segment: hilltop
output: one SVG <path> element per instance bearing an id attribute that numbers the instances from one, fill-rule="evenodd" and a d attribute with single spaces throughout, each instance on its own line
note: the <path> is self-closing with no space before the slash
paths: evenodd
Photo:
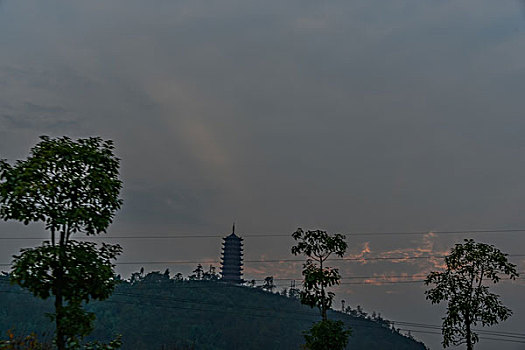
<path id="1" fill-rule="evenodd" d="M 205 350 L 266 349 L 298 350 L 303 342 L 302 332 L 319 320 L 319 313 L 315 310 L 300 304 L 296 299 L 258 289 L 212 281 L 175 280 L 157 273 L 132 282 L 123 281 L 109 300 L 89 303 L 87 307 L 97 315 L 96 327 L 90 338 L 108 340 L 116 334 L 123 334 L 124 349 L 201 349 Z M 15 286 L 10 286 L 5 276 L 0 278 L 0 332 L 15 327 L 18 332 L 36 331 L 41 334 L 51 334 L 53 326 L 43 314 L 52 310 L 51 302 L 37 299 Z M 424 345 L 393 330 L 387 322 L 379 318 L 374 319 L 331 311 L 329 318 L 342 320 L 352 328 L 353 332 L 347 349 L 382 349 L 425 350 Z"/>

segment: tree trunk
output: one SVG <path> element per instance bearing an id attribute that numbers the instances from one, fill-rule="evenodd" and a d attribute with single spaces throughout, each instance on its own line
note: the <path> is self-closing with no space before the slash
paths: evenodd
<path id="1" fill-rule="evenodd" d="M 325 294 L 323 281 L 321 281 L 321 308 L 322 320 L 325 321 L 327 320 L 327 311 Z M 321 257 L 320 261 L 320 265 L 321 273 L 323 272 L 323 260 Z"/>
<path id="2" fill-rule="evenodd" d="M 471 325 L 470 320 L 467 319 L 465 322 L 466 328 L 466 340 L 467 350 L 473 350 L 473 345 L 471 335 Z"/>
<path id="3" fill-rule="evenodd" d="M 56 343 L 58 350 L 65 350 L 65 340 L 63 326 L 63 306 L 62 285 L 61 287 L 62 279 L 62 274 L 63 276 L 61 265 L 57 270 L 55 274 L 55 281 L 56 285 L 55 290 L 55 307 L 56 339 Z"/>
<path id="4" fill-rule="evenodd" d="M 58 256 L 57 267 L 55 271 L 55 304 L 56 326 L 56 344 L 58 350 L 66 350 L 64 329 L 63 298 L 62 290 L 64 273 L 63 266 L 62 262 L 63 262 L 65 258 L 64 254 L 65 244 L 65 232 L 61 232 L 59 246 Z"/>

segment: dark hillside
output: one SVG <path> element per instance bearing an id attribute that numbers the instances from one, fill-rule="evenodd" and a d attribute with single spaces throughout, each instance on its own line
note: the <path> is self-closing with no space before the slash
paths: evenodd
<path id="1" fill-rule="evenodd" d="M 119 333 L 123 335 L 124 344 L 123 349 L 178 349 L 194 345 L 195 349 L 209 350 L 214 349 L 284 349 L 297 350 L 303 342 L 302 331 L 310 327 L 312 323 L 319 320 L 318 312 L 302 305 L 296 300 L 254 288 L 237 286 L 211 281 L 176 281 L 172 279 L 162 279 L 160 273 L 158 279 L 145 279 L 133 284 L 126 282 L 121 284 L 110 299 L 104 302 L 90 303 L 89 308 L 97 314 L 97 326 L 91 337 L 106 340 Z M 0 328 L 2 332 L 12 327 L 25 332 L 36 330 L 43 332 L 52 330 L 43 313 L 50 311 L 50 303 L 43 302 L 6 283 L 0 284 L 0 315 Z M 328 317 L 343 320 L 354 329 L 347 349 L 390 349 L 423 350 L 424 346 L 390 329 L 388 324 L 333 312 Z"/>

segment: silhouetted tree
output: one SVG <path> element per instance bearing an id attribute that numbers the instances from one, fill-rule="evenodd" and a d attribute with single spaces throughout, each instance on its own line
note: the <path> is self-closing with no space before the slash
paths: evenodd
<path id="1" fill-rule="evenodd" d="M 219 280 L 220 275 L 216 273 L 216 269 L 214 266 L 210 265 L 208 271 L 204 272 L 203 273 L 202 277 L 204 280 L 208 280 L 213 281 Z"/>
<path id="2" fill-rule="evenodd" d="M 169 270 L 167 276 L 166 273 L 161 274 L 160 271 L 152 271 L 147 274 L 141 281 L 145 282 L 146 283 L 161 283 L 166 282 L 170 280 L 169 275 Z"/>
<path id="3" fill-rule="evenodd" d="M 131 275 L 130 279 L 130 283 L 134 284 L 140 282 L 144 279 L 144 268 L 142 267 L 139 272 L 133 272 Z"/>
<path id="4" fill-rule="evenodd" d="M 364 311 L 360 305 L 359 306 L 358 304 L 356 309 L 358 317 L 365 318 L 367 318 L 368 315 L 367 312 Z"/>
<path id="5" fill-rule="evenodd" d="M 498 295 L 490 292 L 486 283 L 493 284 L 499 282 L 501 274 L 506 275 L 511 279 L 518 277 L 515 265 L 508 262 L 507 255 L 491 245 L 475 242 L 471 239 L 466 239 L 463 244 L 456 244 L 449 254 L 445 259 L 446 269 L 442 272 L 430 272 L 425 281 L 426 286 L 434 283 L 435 287 L 425 292 L 427 298 L 433 303 L 439 303 L 447 300 L 447 313 L 442 326 L 443 346 L 466 344 L 468 350 L 472 350 L 474 345 L 478 340 L 478 335 L 471 328 L 479 323 L 484 326 L 497 324 L 512 315 L 512 311 L 501 303 Z"/>
<path id="6" fill-rule="evenodd" d="M 74 141 L 66 137 L 52 139 L 43 135 L 40 142 L 32 148 L 30 156 L 11 165 L 4 160 L 0 160 L 0 217 L 5 220 L 13 219 L 25 223 L 42 221 L 51 234 L 50 241 L 46 241 L 39 247 L 22 250 L 20 255 L 14 257 L 10 279 L 42 299 L 55 295 L 55 311 L 52 317 L 56 323 L 56 344 L 59 350 L 66 349 L 66 339 L 88 334 L 92 328 L 94 314 L 86 312 L 81 303 L 94 299 L 102 300 L 110 295 L 115 285 L 112 260 L 121 252 L 120 246 L 103 244 L 100 249 L 92 242 L 77 242 L 71 239 L 72 235 L 78 232 L 94 235 L 105 232 L 112 220 L 115 212 L 122 204 L 119 194 L 122 185 L 119 176 L 119 159 L 113 155 L 113 143 L 99 138 L 78 139 Z"/>
<path id="7" fill-rule="evenodd" d="M 269 276 L 265 278 L 264 283 L 262 287 L 262 289 L 269 292 L 273 292 L 273 291 L 276 287 L 274 283 L 274 281 L 273 276 Z"/>
<path id="8" fill-rule="evenodd" d="M 189 276 L 189 279 L 192 280 L 202 280 L 203 278 L 204 271 L 202 265 L 200 264 L 199 263 L 197 267 L 193 272 L 193 274 Z"/>
<path id="9" fill-rule="evenodd" d="M 295 280 L 294 280 L 290 282 L 292 283 L 291 284 L 288 292 L 288 296 L 289 298 L 298 299 L 300 298 L 300 291 L 295 285 Z"/>
<path id="10" fill-rule="evenodd" d="M 327 311 L 330 307 L 335 293 L 327 292 L 327 288 L 340 283 L 341 276 L 336 268 L 328 267 L 324 265 L 325 261 L 333 254 L 342 257 L 347 249 L 347 245 L 344 235 L 336 234 L 332 236 L 328 235 L 326 231 L 317 230 L 305 232 L 300 228 L 291 235 L 299 243 L 291 248 L 292 254 L 296 255 L 303 254 L 307 256 L 307 260 L 304 264 L 302 273 L 304 277 L 303 286 L 303 290 L 300 292 L 301 302 L 312 307 L 317 306 L 320 310 L 323 321 L 327 319 Z"/>
<path id="11" fill-rule="evenodd" d="M 303 265 L 303 289 L 300 293 L 301 302 L 312 307 L 316 306 L 320 309 L 322 320 L 314 325 L 310 330 L 304 333 L 306 342 L 305 347 L 312 350 L 331 349 L 344 349 L 351 333 L 351 329 L 346 329 L 342 321 L 331 321 L 327 319 L 327 311 L 331 306 L 334 296 L 334 292 L 327 292 L 327 288 L 340 283 L 341 277 L 337 269 L 325 266 L 325 261 L 333 254 L 342 257 L 347 248 L 344 235 L 336 234 L 332 236 L 321 230 L 304 231 L 300 228 L 291 235 L 299 243 L 291 249 L 293 255 L 303 254 L 307 256 L 307 260 Z"/>
<path id="12" fill-rule="evenodd" d="M 253 279 L 245 283 L 250 287 L 253 288 L 257 287 L 256 286 L 256 281 L 257 280 Z"/>

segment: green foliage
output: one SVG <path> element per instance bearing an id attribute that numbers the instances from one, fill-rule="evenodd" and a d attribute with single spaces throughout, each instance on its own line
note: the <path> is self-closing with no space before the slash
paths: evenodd
<path id="1" fill-rule="evenodd" d="M 62 290 L 62 297 L 65 302 L 55 313 L 48 314 L 61 330 L 65 337 L 73 338 L 77 336 L 84 337 L 92 331 L 95 314 L 83 310 L 82 302 L 88 303 L 90 299 L 103 300 L 110 296 L 117 282 L 114 276 L 112 260 L 121 252 L 120 246 L 104 244 L 99 248 L 93 242 L 79 242 L 71 240 L 66 247 L 53 246 L 46 242 L 40 247 L 23 249 L 21 255 L 15 256 L 10 277 L 11 281 L 32 292 L 35 296 L 45 299 L 56 293 L 56 287 L 59 283 L 65 286 Z M 53 272 L 57 267 L 57 257 L 62 253 L 63 264 L 61 266 L 64 272 L 60 280 Z"/>
<path id="2" fill-rule="evenodd" d="M 13 167 L 4 160 L 0 160 L 0 217 L 5 220 L 12 219 L 26 223 L 43 221 L 51 232 L 66 229 L 68 234 L 82 231 L 89 235 L 104 232 L 112 220 L 115 211 L 121 207 L 122 200 L 118 198 L 122 184 L 118 177 L 119 160 L 113 156 L 113 141 L 104 141 L 100 138 L 95 137 L 74 141 L 67 137 L 53 139 L 42 135 L 41 142 L 32 148 L 28 160 L 19 160 Z"/>
<path id="3" fill-rule="evenodd" d="M 347 249 L 347 244 L 345 241 L 345 236 L 340 234 L 330 235 L 325 231 L 317 230 L 305 232 L 300 228 L 291 235 L 299 243 L 291 249 L 293 255 L 305 254 L 308 258 L 303 266 L 302 273 L 304 277 L 303 285 L 303 289 L 300 293 L 301 302 L 311 307 L 319 307 L 323 320 L 327 319 L 327 311 L 331 306 L 335 294 L 331 292 L 327 292 L 327 288 L 340 283 L 341 278 L 338 269 L 324 266 L 324 262 L 333 254 L 342 257 Z"/>
<path id="4" fill-rule="evenodd" d="M 331 236 L 325 231 L 320 230 L 304 231 L 300 227 L 291 235 L 298 243 L 296 246 L 292 247 L 292 254 L 296 255 L 300 254 L 304 254 L 309 257 L 319 260 L 325 260 L 333 253 L 341 257 L 343 256 L 347 248 L 347 244 L 345 241 L 346 237 L 341 234 L 335 234 Z"/>
<path id="5" fill-rule="evenodd" d="M 352 332 L 351 329 L 345 327 L 345 323 L 341 321 L 323 320 L 314 324 L 310 330 L 303 333 L 306 341 L 304 348 L 310 350 L 344 350 L 348 342 L 348 339 Z"/>
<path id="6" fill-rule="evenodd" d="M 327 292 L 326 288 L 334 285 L 339 284 L 341 277 L 337 269 L 333 268 L 325 267 L 322 269 L 314 264 L 309 258 L 303 266 L 303 274 L 304 278 L 303 285 L 304 290 L 300 291 L 299 295 L 302 303 L 311 307 L 318 307 L 327 309 L 331 307 L 335 294 L 332 292 Z"/>
<path id="7" fill-rule="evenodd" d="M 22 249 L 20 255 L 14 256 L 10 277 L 12 281 L 27 289 L 36 296 L 45 299 L 51 296 L 58 279 L 52 273 L 58 264 L 57 257 L 62 253 L 64 275 L 61 282 L 68 287 L 63 290 L 62 294 L 66 302 L 74 303 L 87 302 L 91 299 L 102 300 L 110 296 L 116 282 L 113 270 L 114 266 L 112 262 L 122 250 L 119 245 L 102 244 L 102 248 L 98 248 L 96 244 L 91 242 L 79 242 L 72 240 L 63 248 L 53 246 L 45 241 L 41 247 Z"/>
<path id="8" fill-rule="evenodd" d="M 512 311 L 501 303 L 498 295 L 490 292 L 487 283 L 494 284 L 500 281 L 500 274 L 507 275 L 511 279 L 518 277 L 515 265 L 508 262 L 507 255 L 491 245 L 475 242 L 471 239 L 466 239 L 463 244 L 456 244 L 449 254 L 445 259 L 446 270 L 442 272 L 430 272 L 425 281 L 426 286 L 434 283 L 435 287 L 425 292 L 426 296 L 433 304 L 447 301 L 447 313 L 442 325 L 443 343 L 444 347 L 466 343 L 468 349 L 472 349 L 474 344 L 478 341 L 478 335 L 470 328 L 479 324 L 483 326 L 494 325 L 506 319 L 512 315 Z"/>
<path id="9" fill-rule="evenodd" d="M 113 266 L 110 262 L 122 251 L 119 246 L 104 245 L 99 250 L 94 243 L 80 243 L 69 239 L 77 231 L 92 235 L 105 232 L 122 203 L 119 194 L 122 184 L 118 176 L 119 160 L 113 154 L 113 143 L 95 137 L 74 141 L 67 137 L 52 139 L 43 135 L 40 142 L 31 149 L 30 156 L 25 160 L 19 160 L 13 166 L 0 159 L 0 218 L 7 220 L 13 219 L 28 224 L 32 222 L 44 222 L 46 229 L 51 231 L 51 240 L 39 247 L 23 250 L 19 256 L 15 256 L 12 269 L 12 281 L 29 290 L 35 295 L 44 299 L 55 295 L 55 313 L 51 315 L 56 324 L 56 342 L 59 350 L 66 349 L 66 338 L 82 337 L 91 332 L 94 314 L 84 311 L 82 303 L 94 299 L 106 299 L 114 289 Z"/>
<path id="10" fill-rule="evenodd" d="M 94 301 L 85 306 L 87 310 L 96 314 L 94 331 L 83 340 L 87 342 L 98 340 L 107 343 L 117 334 L 122 334 L 122 350 L 179 349 L 222 350 L 240 349 L 261 350 L 271 349 L 296 350 L 304 343 L 303 331 L 311 328 L 314 322 L 318 321 L 318 313 L 294 299 L 266 292 L 261 289 L 224 284 L 219 281 L 192 281 L 177 279 L 175 272 L 170 279 L 157 279 L 164 274 L 153 273 L 153 278 L 147 277 L 152 273 L 146 273 L 144 277 L 132 284 L 128 280 L 118 284 L 112 296 L 104 301 Z M 12 328 L 36 331 L 39 335 L 51 332 L 52 328 L 46 318 L 40 315 L 52 309 L 52 301 L 36 298 L 16 285 L 10 285 L 7 277 L 0 276 L 0 331 Z M 346 350 L 373 349 L 406 350 L 424 350 L 424 346 L 400 334 L 386 325 L 361 317 L 356 317 L 328 310 L 329 319 L 343 321 L 346 327 L 352 327 L 352 341 L 347 345 Z"/>

